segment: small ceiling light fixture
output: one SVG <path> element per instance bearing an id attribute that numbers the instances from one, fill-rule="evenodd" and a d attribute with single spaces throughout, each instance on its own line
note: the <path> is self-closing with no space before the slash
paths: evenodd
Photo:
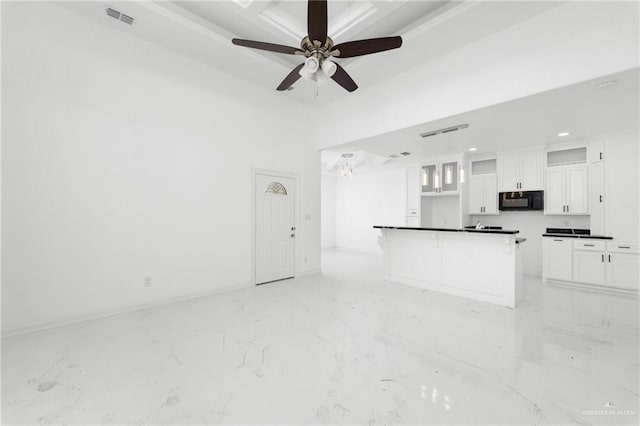
<path id="1" fill-rule="evenodd" d="M 352 153 L 343 153 L 341 158 L 344 158 L 344 163 L 341 168 L 341 173 L 343 177 L 345 177 L 352 178 L 353 170 L 353 160 L 354 154 Z"/>
<path id="2" fill-rule="evenodd" d="M 610 81 L 606 81 L 598 84 L 597 87 L 599 89 L 603 89 L 611 87 L 617 84 L 617 80 L 612 80 Z"/>
<path id="3" fill-rule="evenodd" d="M 568 132 L 560 132 L 559 134 L 558 132 L 558 137 L 565 137 L 571 134 Z"/>
<path id="4" fill-rule="evenodd" d="M 467 150 L 471 152 L 477 151 L 477 148 L 476 147 L 472 147 Z"/>

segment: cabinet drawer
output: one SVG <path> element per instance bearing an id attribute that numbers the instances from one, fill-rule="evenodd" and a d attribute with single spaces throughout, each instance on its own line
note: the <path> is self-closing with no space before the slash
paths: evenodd
<path id="1" fill-rule="evenodd" d="M 612 242 L 611 242 L 607 242 L 607 251 L 611 252 L 626 253 L 631 253 L 636 254 L 640 253 L 640 245 L 637 243 Z"/>
<path id="2" fill-rule="evenodd" d="M 605 241 L 585 240 L 575 240 L 573 248 L 576 250 L 583 250 L 604 251 L 605 249 Z"/>

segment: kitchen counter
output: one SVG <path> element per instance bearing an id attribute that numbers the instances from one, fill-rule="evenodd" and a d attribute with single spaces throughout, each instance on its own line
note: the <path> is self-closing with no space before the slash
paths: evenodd
<path id="1" fill-rule="evenodd" d="M 606 236 L 591 235 L 575 234 L 563 234 L 549 233 L 545 233 L 541 235 L 544 237 L 568 238 L 591 239 L 595 239 L 612 240 L 613 238 L 614 237 Z"/>
<path id="2" fill-rule="evenodd" d="M 373 226 L 373 228 L 378 229 L 393 229 L 406 230 L 427 231 L 450 232 L 463 232 L 476 233 L 499 234 L 503 234 L 514 235 L 520 232 L 517 230 L 487 229 L 480 229 L 458 228 L 436 228 L 414 227 L 390 226 Z"/>
<path id="3" fill-rule="evenodd" d="M 397 226 L 373 226 L 381 232 L 379 243 L 384 253 L 384 279 L 425 289 L 514 308 L 522 297 L 522 260 L 521 247 L 526 239 L 517 237 L 519 231 L 515 230 L 438 228 L 417 228 Z"/>

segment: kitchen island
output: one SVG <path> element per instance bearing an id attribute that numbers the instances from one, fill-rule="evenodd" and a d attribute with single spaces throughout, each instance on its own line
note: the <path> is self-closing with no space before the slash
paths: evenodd
<path id="1" fill-rule="evenodd" d="M 386 280 L 500 305 L 514 309 L 522 297 L 522 262 L 520 246 L 526 239 L 517 238 L 518 230 L 455 229 L 441 228 L 422 228 L 383 226 L 373 226 L 382 232 L 379 241 L 384 253 L 384 279 Z"/>

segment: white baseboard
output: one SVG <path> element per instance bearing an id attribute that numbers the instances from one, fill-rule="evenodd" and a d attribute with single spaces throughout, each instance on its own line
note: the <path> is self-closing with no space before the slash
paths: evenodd
<path id="1" fill-rule="evenodd" d="M 189 300 L 242 289 L 254 286 L 255 285 L 247 282 L 233 285 L 210 291 L 198 293 L 194 293 L 186 296 L 162 299 L 152 303 L 133 306 L 125 308 L 92 315 L 86 315 L 66 318 L 45 323 L 9 330 L 2 331 L 1 336 L 3 338 L 31 333 L 42 331 L 67 325 L 100 319 L 142 310 L 152 309 L 162 306 Z"/>

